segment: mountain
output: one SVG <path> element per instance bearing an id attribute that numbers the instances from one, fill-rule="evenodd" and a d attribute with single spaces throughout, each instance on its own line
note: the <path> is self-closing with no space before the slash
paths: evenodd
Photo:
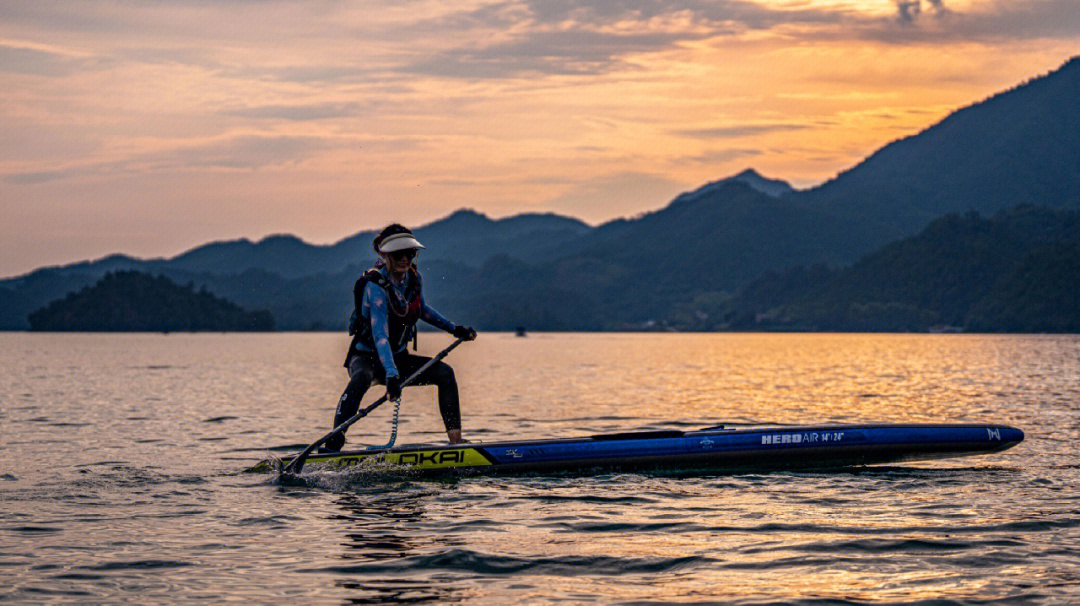
<path id="1" fill-rule="evenodd" d="M 414 230 L 418 238 L 427 248 L 422 254 L 425 263 L 435 260 L 461 264 L 478 268 L 490 257 L 500 255 L 535 263 L 559 256 L 593 228 L 578 220 L 553 214 L 523 214 L 495 220 L 471 210 L 460 210 L 441 220 Z M 370 238 L 366 244 L 370 252 Z"/>
<path id="2" fill-rule="evenodd" d="M 159 261 L 151 264 L 154 270 L 168 269 L 194 272 L 209 271 L 216 273 L 231 273 L 256 268 L 272 268 L 275 272 L 287 277 L 296 277 L 312 273 L 314 269 L 342 262 L 332 256 L 332 246 L 313 246 L 291 235 L 273 235 L 254 243 L 246 239 L 213 243 L 190 250 L 167 261 Z"/>
<path id="3" fill-rule="evenodd" d="M 560 250 L 568 240 L 573 240 L 591 228 L 579 220 L 552 214 L 526 214 L 494 220 L 472 210 L 460 210 L 445 218 L 415 229 L 416 236 L 429 248 L 423 254 L 425 259 L 435 259 L 478 266 L 490 255 L 505 254 L 522 258 L 544 258 Z M 352 264 L 369 261 L 375 257 L 370 245 L 377 231 L 363 231 L 331 245 L 311 245 L 293 236 L 285 235 L 270 236 L 254 243 L 246 239 L 212 243 L 195 248 L 169 260 L 157 260 L 129 266 L 159 271 L 166 270 L 222 274 L 237 273 L 252 269 L 269 270 L 291 279 L 321 273 L 335 273 Z M 85 267 L 93 273 L 100 268 Z"/>
<path id="4" fill-rule="evenodd" d="M 733 181 L 737 181 L 749 186 L 754 189 L 771 197 L 778 198 L 796 191 L 793 187 L 785 181 L 777 179 L 769 179 L 763 176 L 752 168 L 750 168 L 724 180 L 729 182 Z"/>
<path id="5" fill-rule="evenodd" d="M 165 278 L 133 271 L 108 273 L 94 285 L 69 294 L 31 313 L 28 318 L 32 331 L 167 331 L 268 331 L 274 329 L 274 319 L 266 311 L 249 312 L 226 300 L 213 295 L 204 289 L 196 292 L 192 285 L 182 287 Z"/>
<path id="6" fill-rule="evenodd" d="M 750 330 L 775 329 L 925 331 L 937 325 L 980 331 L 1041 332 L 1080 331 L 1080 260 L 1080 212 L 1021 206 L 986 218 L 975 212 L 949 215 L 935 221 L 919 234 L 888 244 L 849 267 L 837 269 L 803 266 L 765 275 L 742 288 L 732 302 L 730 327 Z"/>
<path id="7" fill-rule="evenodd" d="M 666 208 L 631 219 L 617 220 L 598 226 L 574 253 L 543 265 L 545 280 L 578 285 L 583 300 L 602 299 L 606 308 L 605 318 L 616 325 L 645 323 L 682 301 L 712 293 L 733 291 L 763 273 L 798 265 L 846 265 L 889 242 L 918 232 L 938 216 L 975 209 L 987 215 L 1027 202 L 1054 208 L 1080 208 L 1080 113 L 1074 109 L 1080 85 L 1080 57 L 1049 74 L 961 110 L 919 134 L 896 141 L 833 180 L 808 191 L 790 191 L 790 186 L 763 191 L 761 176 L 749 170 L 676 197 Z"/>
<path id="8" fill-rule="evenodd" d="M 291 329 L 338 328 L 351 305 L 351 286 L 357 275 L 372 264 L 375 254 L 370 247 L 376 231 L 360 232 L 331 245 L 310 245 L 292 236 L 271 236 L 257 242 L 244 239 L 204 244 L 170 259 L 141 259 L 120 255 L 58 267 L 43 268 L 22 276 L 0 280 L 0 329 L 27 329 L 27 314 L 45 303 L 94 283 L 109 272 L 131 270 L 165 276 L 179 283 L 191 282 L 250 307 L 271 309 L 279 326 Z M 415 229 L 417 236 L 428 247 L 421 259 L 431 292 L 454 291 L 447 279 L 474 272 L 494 254 L 539 263 L 564 253 L 593 228 L 579 220 L 552 214 L 526 214 L 495 220 L 470 210 L 460 210 L 445 218 Z"/>
<path id="9" fill-rule="evenodd" d="M 824 184 L 797 196 L 801 204 L 824 211 L 840 221 L 854 223 L 879 243 L 913 233 L 943 214 L 973 210 L 986 214 L 1028 203 L 1055 208 L 1080 208 L 1080 60 L 1077 56 L 1055 71 L 953 113 L 941 121 L 918 134 L 890 143 L 856 166 Z"/>
<path id="10" fill-rule="evenodd" d="M 830 244 L 844 237 L 844 226 L 827 223 L 817 210 L 793 205 L 784 198 L 777 199 L 762 193 L 737 180 L 725 180 L 679 196 L 665 208 L 631 220 L 614 221 L 597 227 L 577 255 L 627 268 L 629 280 L 647 280 L 659 287 L 686 290 L 730 290 L 768 270 L 786 267 L 798 259 L 831 260 L 839 254 Z M 594 279 L 583 275 L 567 279 L 588 281 Z M 573 259 L 558 261 L 565 267 L 574 263 Z"/>

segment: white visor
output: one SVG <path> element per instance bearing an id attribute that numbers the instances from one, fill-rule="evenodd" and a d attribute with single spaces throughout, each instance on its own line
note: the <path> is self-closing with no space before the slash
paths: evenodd
<path id="1" fill-rule="evenodd" d="M 416 240 L 412 234 L 406 233 L 400 233 L 386 237 L 379 246 L 379 252 L 385 253 L 394 252 L 407 249 L 421 249 L 426 248 Z"/>

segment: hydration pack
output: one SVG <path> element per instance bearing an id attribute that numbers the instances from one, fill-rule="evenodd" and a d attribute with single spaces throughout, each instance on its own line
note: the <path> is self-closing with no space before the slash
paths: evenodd
<path id="1" fill-rule="evenodd" d="M 408 341 L 411 336 L 415 342 L 415 325 L 419 318 L 422 306 L 420 297 L 421 287 L 421 277 L 414 264 L 409 270 L 409 285 L 403 297 L 382 272 L 374 268 L 367 271 L 358 279 L 354 287 L 354 301 L 362 301 L 364 289 L 368 282 L 373 282 L 386 292 L 388 307 L 387 313 L 388 329 L 392 347 L 396 348 Z M 354 307 L 348 322 L 348 334 L 361 342 L 374 351 L 374 346 L 370 325 L 362 322 L 358 309 Z"/>

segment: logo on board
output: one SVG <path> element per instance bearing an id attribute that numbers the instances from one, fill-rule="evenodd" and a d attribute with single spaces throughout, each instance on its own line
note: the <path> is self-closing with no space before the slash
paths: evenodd
<path id="1" fill-rule="evenodd" d="M 766 445 L 796 444 L 819 443 L 838 442 L 843 440 L 845 432 L 841 431 L 829 431 L 825 432 L 817 432 L 770 434 L 763 434 L 761 444 Z"/>

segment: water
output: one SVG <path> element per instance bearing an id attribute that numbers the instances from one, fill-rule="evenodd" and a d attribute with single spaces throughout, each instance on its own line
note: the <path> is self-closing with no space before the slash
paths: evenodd
<path id="1" fill-rule="evenodd" d="M 424 480 L 373 474 L 322 473 L 310 476 L 310 486 L 277 486 L 268 477 L 238 473 L 274 447 L 301 447 L 325 432 L 345 378 L 340 358 L 348 338 L 337 334 L 197 335 L 71 335 L 0 333 L 0 600 L 21 603 L 402 603 L 539 604 L 556 603 L 1018 603 L 1080 603 L 1080 336 L 535 334 L 523 339 L 489 333 L 450 354 L 462 391 L 467 438 L 573 436 L 638 428 L 690 428 L 722 422 L 994 421 L 1019 426 L 1028 433 L 1024 444 L 997 455 L 838 473 L 771 473 L 672 478 L 637 474 Z M 401 443 L 443 439 L 432 388 L 410 388 L 402 408 Z M 388 438 L 390 407 L 383 407 L 349 431 L 350 441 L 377 444 Z M 421 335 L 422 350 L 432 353 L 450 342 L 446 336 Z"/>

